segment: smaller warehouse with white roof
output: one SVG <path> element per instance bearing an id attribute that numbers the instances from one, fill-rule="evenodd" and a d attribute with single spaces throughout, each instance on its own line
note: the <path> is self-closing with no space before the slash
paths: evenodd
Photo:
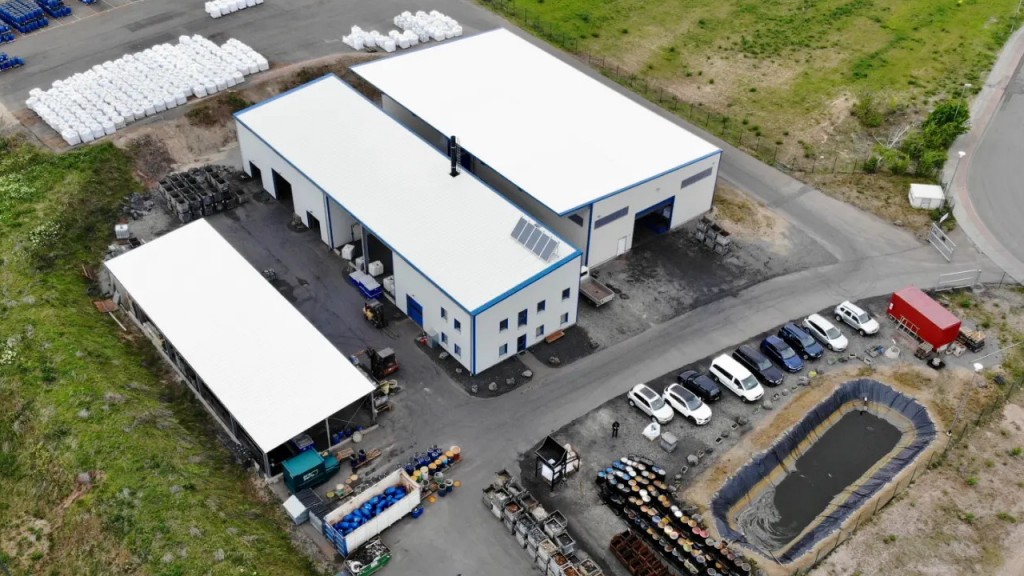
<path id="1" fill-rule="evenodd" d="M 302 434 L 326 438 L 317 448 L 326 450 L 332 419 L 340 430 L 340 412 L 359 405 L 374 389 L 372 382 L 342 354 L 206 221 L 201 219 L 106 262 L 114 282 L 116 299 L 178 370 L 190 388 L 220 425 L 255 456 L 266 475 L 277 474 L 280 463 L 293 454 L 289 441 Z"/>
<path id="2" fill-rule="evenodd" d="M 329 75 L 235 114 L 244 170 L 261 181 L 265 190 L 285 204 L 330 247 L 361 251 L 359 268 L 381 279 L 386 294 L 440 346 L 474 375 L 576 323 L 582 253 L 469 173 L 451 177 L 449 160 L 334 75 Z"/>
<path id="3" fill-rule="evenodd" d="M 461 164 L 584 252 L 585 264 L 593 267 L 631 249 L 637 227 L 659 233 L 679 227 L 710 210 L 722 150 L 507 30 L 500 29 L 363 64 L 352 69 L 381 92 L 381 108 L 443 151 L 454 136 L 462 151 Z"/>

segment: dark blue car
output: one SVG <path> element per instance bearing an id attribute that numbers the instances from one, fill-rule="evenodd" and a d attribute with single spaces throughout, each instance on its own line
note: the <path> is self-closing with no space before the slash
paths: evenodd
<path id="1" fill-rule="evenodd" d="M 779 337 L 792 347 L 794 351 L 804 359 L 819 359 L 824 353 L 824 349 L 818 341 L 794 323 L 787 323 L 781 327 L 778 333 Z"/>
<path id="2" fill-rule="evenodd" d="M 778 365 L 787 371 L 792 373 L 799 372 L 804 366 L 804 361 L 782 338 L 772 335 L 764 339 L 761 343 L 760 347 L 762 352 Z"/>

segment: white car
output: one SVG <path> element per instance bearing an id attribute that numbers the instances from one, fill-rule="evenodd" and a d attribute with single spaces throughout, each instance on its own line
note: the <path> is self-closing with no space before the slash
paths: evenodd
<path id="1" fill-rule="evenodd" d="M 629 405 L 635 407 L 656 420 L 661 424 L 665 424 L 672 420 L 674 413 L 671 407 L 667 405 L 663 398 L 646 385 L 641 383 L 633 387 L 627 394 L 627 398 Z"/>
<path id="2" fill-rule="evenodd" d="M 712 409 L 702 402 L 696 395 L 679 384 L 673 383 L 666 387 L 663 397 L 666 402 L 681 415 L 698 426 L 706 424 L 711 421 L 712 413 Z"/>
<path id="3" fill-rule="evenodd" d="M 737 395 L 745 402 L 756 402 L 764 396 L 764 390 L 754 375 L 746 368 L 730 356 L 723 353 L 712 361 L 709 370 L 710 374 L 724 386 Z"/>
<path id="4" fill-rule="evenodd" d="M 835 317 L 838 322 L 843 322 L 859 332 L 863 336 L 865 336 L 877 334 L 880 328 L 879 323 L 860 307 L 848 300 L 841 303 L 835 308 L 834 313 Z"/>
<path id="5" fill-rule="evenodd" d="M 811 314 L 802 323 L 803 327 L 807 329 L 810 334 L 828 348 L 835 352 L 842 352 L 848 347 L 848 339 L 828 320 L 818 314 Z"/>

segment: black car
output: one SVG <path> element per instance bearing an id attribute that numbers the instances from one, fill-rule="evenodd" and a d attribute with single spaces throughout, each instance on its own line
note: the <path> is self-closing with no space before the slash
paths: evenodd
<path id="1" fill-rule="evenodd" d="M 738 348 L 732 355 L 739 363 L 743 365 L 762 381 L 766 386 L 777 386 L 782 384 L 785 375 L 763 354 L 752 346 L 744 345 Z"/>
<path id="2" fill-rule="evenodd" d="M 704 374 L 694 370 L 689 370 L 681 373 L 677 376 L 677 382 L 707 403 L 715 402 L 721 399 L 721 390 L 717 383 L 711 378 Z"/>
<path id="3" fill-rule="evenodd" d="M 781 338 L 788 344 L 804 359 L 819 359 L 824 353 L 824 349 L 821 344 L 805 331 L 793 323 L 787 323 L 780 328 L 778 335 Z"/>

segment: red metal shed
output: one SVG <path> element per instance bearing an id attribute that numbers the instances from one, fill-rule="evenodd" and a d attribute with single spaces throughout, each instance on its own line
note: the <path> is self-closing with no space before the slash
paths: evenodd
<path id="1" fill-rule="evenodd" d="M 894 293 L 889 304 L 887 313 L 896 322 L 925 342 L 929 343 L 937 350 L 955 341 L 960 330 L 961 320 L 917 287 L 907 287 Z"/>

